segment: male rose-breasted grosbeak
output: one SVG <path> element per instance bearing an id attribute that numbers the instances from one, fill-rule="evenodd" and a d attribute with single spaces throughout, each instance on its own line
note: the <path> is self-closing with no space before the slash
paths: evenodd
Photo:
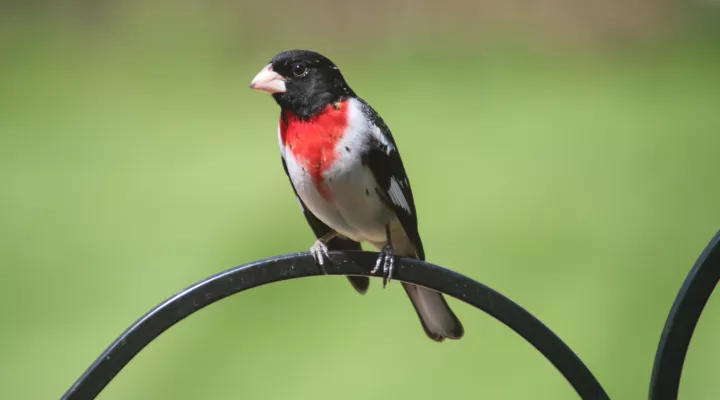
<path id="1" fill-rule="evenodd" d="M 354 93 L 335 64 L 316 52 L 295 50 L 279 53 L 253 79 L 250 88 L 270 93 L 281 108 L 278 132 L 282 162 L 304 214 L 317 239 L 311 250 L 320 267 L 326 262 L 328 250 L 361 250 L 360 242 L 367 241 L 381 252 L 372 274 L 382 269 L 385 283 L 391 279 L 396 255 L 426 259 L 418 230 L 416 210 L 410 185 L 395 142 L 388 127 L 374 109 Z M 413 304 L 428 337 L 435 341 L 462 338 L 464 331 L 463 327 L 440 293 L 424 287 L 402 283 Z M 348 280 L 359 293 L 364 294 L 369 286 L 369 277 L 350 276 Z"/>

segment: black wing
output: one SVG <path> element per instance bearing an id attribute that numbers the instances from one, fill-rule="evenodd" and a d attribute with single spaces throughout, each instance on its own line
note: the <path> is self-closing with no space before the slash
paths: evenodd
<path id="1" fill-rule="evenodd" d="M 283 167 L 292 187 L 296 197 L 305 216 L 308 223 L 315 234 L 316 238 L 320 238 L 333 230 L 320 220 L 307 208 L 298 195 L 296 190 L 290 178 L 284 157 L 281 156 Z M 339 237 L 335 237 L 327 243 L 328 250 L 337 250 L 341 251 L 346 250 L 361 250 L 361 244 L 346 238 Z M 354 288 L 361 294 L 367 293 L 370 281 L 368 277 L 358 276 L 346 276 Z"/>
<path id="2" fill-rule="evenodd" d="M 418 230 L 418 223 L 412 190 L 398 150 L 389 128 L 375 110 L 365 102 L 360 100 L 363 105 L 363 111 L 374 126 L 371 135 L 371 141 L 364 161 L 371 171 L 383 191 L 382 196 L 394 210 L 404 230 L 415 249 L 420 260 L 425 260 L 425 255 L 421 239 Z"/>

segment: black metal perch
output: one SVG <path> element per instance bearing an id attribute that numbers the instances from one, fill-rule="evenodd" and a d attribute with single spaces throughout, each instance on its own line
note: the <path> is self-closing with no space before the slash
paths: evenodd
<path id="1" fill-rule="evenodd" d="M 668 400 L 677 398 L 682 370 L 691 339 L 702 312 L 708 300 L 720 278 L 720 232 L 718 232 L 706 247 L 685 280 L 675 300 L 664 327 L 656 355 L 651 380 L 649 396 L 650 400 Z"/>
<path id="2" fill-rule="evenodd" d="M 259 286 L 285 280 L 324 274 L 308 253 L 300 253 L 261 260 L 231 269 L 208 278 L 175 295 L 156 307 L 127 329 L 85 372 L 64 395 L 62 399 L 91 399 L 98 395 L 103 389 L 132 358 L 164 331 L 191 314 L 230 295 Z M 400 258 L 396 266 L 395 279 L 428 287 L 456 298 L 484 311 L 509 327 L 540 351 L 565 377 L 582 399 L 609 399 L 608 395 L 590 371 L 565 343 L 530 313 L 501 294 L 463 275 L 416 259 Z M 651 400 L 676 399 L 682 366 L 692 332 L 712 289 L 720 278 L 720 231 L 703 253 L 688 277 L 676 300 L 667 322 L 657 354 L 650 393 Z M 369 275 L 369 269 L 361 266 L 373 266 L 378 253 L 353 251 L 349 252 L 330 252 L 332 266 L 325 267 L 329 275 Z"/>
<path id="3" fill-rule="evenodd" d="M 200 282 L 177 294 L 155 308 L 126 330 L 92 365 L 64 395 L 62 399 L 87 399 L 95 397 L 129 361 L 152 340 L 179 321 L 204 307 L 230 295 L 261 285 L 284 280 L 324 274 L 307 252 L 271 258 L 247 264 L 221 273 Z M 584 399 L 607 399 L 605 392 L 593 375 L 577 356 L 554 334 L 531 314 L 499 293 L 458 273 L 416 259 L 398 258 L 394 274 L 395 279 L 432 288 L 464 301 L 486 312 L 510 327 L 534 346 L 554 364 Z M 329 275 L 369 275 L 368 270 L 360 266 L 374 266 L 378 253 L 366 252 L 331 252 L 332 267 L 325 267 Z"/>

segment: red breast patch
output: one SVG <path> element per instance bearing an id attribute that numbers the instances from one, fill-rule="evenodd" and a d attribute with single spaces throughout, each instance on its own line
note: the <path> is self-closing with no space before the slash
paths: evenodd
<path id="1" fill-rule="evenodd" d="M 342 139 L 348 124 L 348 106 L 347 102 L 329 104 L 327 108 L 315 116 L 307 120 L 300 119 L 290 111 L 283 111 L 280 120 L 280 138 L 285 148 L 291 152 L 296 160 L 311 177 L 318 191 L 325 199 L 329 200 L 330 196 L 323 178 L 324 172 L 332 166 L 337 157 L 336 150 L 337 143 Z"/>

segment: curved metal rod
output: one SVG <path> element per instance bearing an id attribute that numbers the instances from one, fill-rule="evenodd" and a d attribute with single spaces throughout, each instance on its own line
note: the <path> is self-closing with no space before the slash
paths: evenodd
<path id="1" fill-rule="evenodd" d="M 650 384 L 649 399 L 654 400 L 677 399 L 681 375 L 685 359 L 692 335 L 707 302 L 715 287 L 720 279 L 720 230 L 706 247 L 685 280 L 675 300 L 664 327 L 656 355 Z"/>
<path id="2" fill-rule="evenodd" d="M 204 280 L 175 295 L 153 309 L 130 327 L 95 361 L 64 395 L 61 399 L 93 399 L 136 354 L 164 331 L 191 314 L 215 302 L 233 294 L 255 287 L 279 281 L 324 274 L 308 252 L 271 258 L 254 262 L 225 271 Z M 394 274 L 397 280 L 425 286 L 459 299 L 484 311 L 511 328 L 536 348 L 560 371 L 583 399 L 608 399 L 607 394 L 591 372 L 563 341 L 531 314 L 501 294 L 463 275 L 416 259 L 398 258 Z M 378 253 L 353 251 L 349 252 L 330 252 L 331 266 L 325 266 L 329 275 L 359 275 L 370 276 L 369 270 L 360 266 L 374 266 Z"/>

